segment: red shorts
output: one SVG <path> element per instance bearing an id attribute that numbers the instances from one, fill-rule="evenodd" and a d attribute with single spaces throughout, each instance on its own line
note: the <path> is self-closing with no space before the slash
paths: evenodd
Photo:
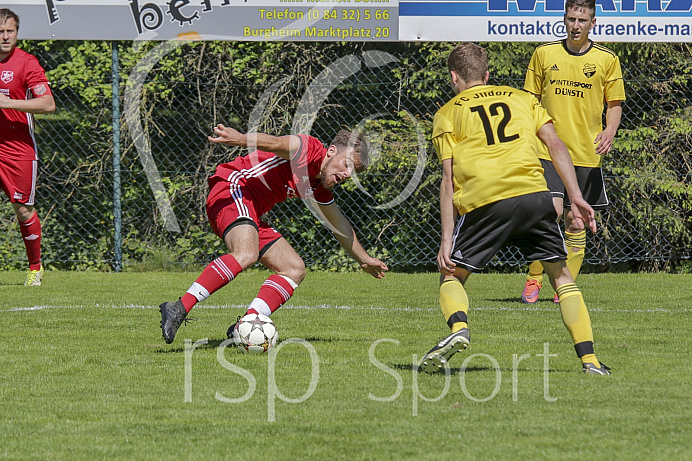
<path id="1" fill-rule="evenodd" d="M 282 235 L 258 217 L 251 197 L 243 194 L 243 190 L 239 188 L 230 193 L 218 193 L 218 186 L 228 189 L 228 183 L 219 183 L 210 192 L 206 207 L 207 215 L 213 232 L 223 240 L 228 232 L 237 225 L 252 225 L 257 229 L 259 236 L 259 256 L 261 257 Z"/>
<path id="2" fill-rule="evenodd" d="M 38 162 L 30 160 L 19 161 L 2 159 L 0 162 L 0 183 L 3 190 L 9 199 L 11 203 L 19 203 L 27 205 L 34 205 L 35 201 L 35 195 L 37 171 Z"/>

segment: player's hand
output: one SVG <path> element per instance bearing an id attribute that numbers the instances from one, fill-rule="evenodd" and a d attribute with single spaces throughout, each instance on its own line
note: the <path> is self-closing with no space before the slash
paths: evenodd
<path id="1" fill-rule="evenodd" d="M 595 213 L 592 207 L 582 198 L 574 199 L 570 198 L 571 204 L 571 211 L 574 218 L 573 223 L 579 230 L 583 230 L 586 224 L 594 234 L 597 232 L 597 227 L 595 219 Z"/>
<path id="2" fill-rule="evenodd" d="M 388 267 L 385 263 L 381 261 L 376 258 L 371 258 L 366 261 L 360 264 L 361 268 L 366 272 L 379 280 L 385 276 L 384 272 L 388 271 Z"/>
<path id="3" fill-rule="evenodd" d="M 456 264 L 452 262 L 450 257 L 451 253 L 451 242 L 446 242 L 440 245 L 440 249 L 437 256 L 437 263 L 439 272 L 446 276 L 454 275 L 455 271 Z"/>
<path id="4" fill-rule="evenodd" d="M 612 135 L 607 131 L 603 131 L 598 134 L 594 142 L 596 146 L 596 155 L 604 155 L 610 152 L 612 148 L 613 138 L 614 140 L 614 135 Z"/>
<path id="5" fill-rule="evenodd" d="M 226 145 L 245 147 L 246 145 L 246 136 L 233 128 L 224 126 L 223 124 L 218 124 L 213 130 L 216 136 L 208 136 L 209 141 L 215 143 L 228 144 Z"/>

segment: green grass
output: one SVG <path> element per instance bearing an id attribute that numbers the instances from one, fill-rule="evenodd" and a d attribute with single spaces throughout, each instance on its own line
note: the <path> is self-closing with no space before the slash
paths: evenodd
<path id="1" fill-rule="evenodd" d="M 611 377 L 584 376 L 549 289 L 543 291 L 539 304 L 527 308 L 516 302 L 524 281 L 521 275 L 478 274 L 469 279 L 471 347 L 452 361 L 453 368 L 445 391 L 445 374 L 434 376 L 413 373 L 413 356 L 421 357 L 447 330 L 437 304 L 437 274 L 389 274 L 380 282 L 364 274 L 310 273 L 290 302 L 273 315 L 282 339 L 303 338 L 309 343 L 284 343 L 275 358 L 271 386 L 268 356 L 245 356 L 232 349 L 219 349 L 227 327 L 243 312 L 267 274 L 251 270 L 191 312 L 198 320 L 182 327 L 173 345 L 166 345 L 160 335 L 158 303 L 180 297 L 197 275 L 192 273 L 129 273 L 115 274 L 47 272 L 42 287 L 24 288 L 22 272 L 0 272 L 0 415 L 0 457 L 11 459 L 208 459 L 348 459 L 563 459 L 692 459 L 692 275 L 606 274 L 581 276 L 579 282 L 590 310 L 599 358 L 615 371 Z M 205 340 L 189 357 L 191 391 L 186 402 L 186 340 Z M 250 373 L 257 384 L 252 396 L 239 403 L 222 403 L 215 395 L 240 400 L 248 393 Z M 544 344 L 549 346 L 549 371 L 544 373 Z M 220 353 L 227 362 L 244 370 L 239 373 L 216 356 Z M 460 365 L 474 353 L 472 357 L 463 373 Z M 306 395 L 312 381 L 316 386 L 313 394 Z M 313 368 L 311 349 L 320 366 Z M 514 366 L 514 356 L 525 358 Z"/>

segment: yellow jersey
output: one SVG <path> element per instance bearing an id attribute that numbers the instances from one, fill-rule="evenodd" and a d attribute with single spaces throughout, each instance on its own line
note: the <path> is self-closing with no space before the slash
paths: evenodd
<path id="1" fill-rule="evenodd" d="M 605 102 L 610 101 L 625 101 L 624 83 L 619 58 L 613 52 L 602 46 L 594 43 L 583 53 L 575 54 L 568 50 L 565 40 L 539 45 L 532 55 L 525 78 L 524 90 L 541 96 L 541 102 L 553 118 L 556 132 L 569 149 L 574 166 L 601 167 L 602 157 L 596 154 L 594 140 L 603 129 L 602 122 Z M 539 157 L 550 161 L 547 149 L 542 144 Z"/>
<path id="2" fill-rule="evenodd" d="M 551 118 L 535 97 L 529 93 L 507 86 L 478 85 L 460 92 L 439 110 L 434 116 L 432 140 L 440 161 L 451 158 L 453 163 L 454 204 L 460 213 L 464 214 L 482 206 L 501 200 L 531 193 L 548 190 L 541 165 L 537 155 L 538 147 L 541 143 L 536 133 L 544 124 L 550 122 Z"/>

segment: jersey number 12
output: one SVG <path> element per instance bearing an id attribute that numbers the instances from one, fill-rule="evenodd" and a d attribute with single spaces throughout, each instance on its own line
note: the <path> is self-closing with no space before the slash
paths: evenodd
<path id="1" fill-rule="evenodd" d="M 502 119 L 497 127 L 497 133 L 494 134 L 486 108 L 482 105 L 471 107 L 470 110 L 478 114 L 482 122 L 486 137 L 487 145 L 493 145 L 496 143 L 495 138 L 501 143 L 509 142 L 519 138 L 519 134 L 505 135 L 505 129 L 511 119 L 511 112 L 509 106 L 501 101 L 490 105 L 489 107 L 490 115 L 495 116 L 499 115 L 500 108 L 502 112 Z"/>

